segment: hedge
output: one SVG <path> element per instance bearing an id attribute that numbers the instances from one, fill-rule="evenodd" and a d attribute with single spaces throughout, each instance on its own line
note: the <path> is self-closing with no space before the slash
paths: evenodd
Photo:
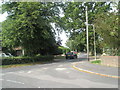
<path id="1" fill-rule="evenodd" d="M 6 65 L 17 64 L 32 63 L 37 62 L 52 61 L 54 58 L 54 56 L 35 56 L 33 57 L 12 57 L 2 58 L 2 65 Z"/>

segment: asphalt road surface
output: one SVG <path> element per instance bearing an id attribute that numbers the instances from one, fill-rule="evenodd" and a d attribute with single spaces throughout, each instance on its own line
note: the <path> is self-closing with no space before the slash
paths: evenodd
<path id="1" fill-rule="evenodd" d="M 118 80 L 114 78 L 104 77 L 97 75 L 92 74 L 78 71 L 73 68 L 72 67 L 72 63 L 77 62 L 84 62 L 85 59 L 70 59 L 66 60 L 60 60 L 57 62 L 45 64 L 39 65 L 28 66 L 18 67 L 14 68 L 2 69 L 2 73 L 0 75 L 2 78 L 0 80 L 2 84 L 2 88 L 118 88 Z"/>

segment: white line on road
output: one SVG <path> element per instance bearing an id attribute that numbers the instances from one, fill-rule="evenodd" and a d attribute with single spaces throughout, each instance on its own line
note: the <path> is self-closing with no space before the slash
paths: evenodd
<path id="1" fill-rule="evenodd" d="M 7 74 L 11 74 L 15 72 L 6 72 L 5 75 Z"/>
<path id="2" fill-rule="evenodd" d="M 60 65 L 57 67 L 62 67 L 64 65 Z"/>
<path id="3" fill-rule="evenodd" d="M 71 72 L 67 72 L 65 73 L 69 73 Z"/>
<path id="4" fill-rule="evenodd" d="M 0 76 L 6 75 L 4 74 L 0 74 Z"/>
<path id="5" fill-rule="evenodd" d="M 24 73 L 24 71 L 19 71 L 19 73 Z"/>
<path id="6" fill-rule="evenodd" d="M 49 69 L 47 68 L 42 68 L 45 69 Z"/>
<path id="7" fill-rule="evenodd" d="M 29 71 L 26 73 L 31 73 L 33 71 Z"/>
<path id="8" fill-rule="evenodd" d="M 0 79 L 2 81 L 5 79 Z"/>
<path id="9" fill-rule="evenodd" d="M 56 68 L 56 70 L 66 70 L 66 68 Z"/>
<path id="10" fill-rule="evenodd" d="M 15 83 L 24 84 L 24 83 L 16 81 L 10 80 L 6 80 L 6 81 Z"/>

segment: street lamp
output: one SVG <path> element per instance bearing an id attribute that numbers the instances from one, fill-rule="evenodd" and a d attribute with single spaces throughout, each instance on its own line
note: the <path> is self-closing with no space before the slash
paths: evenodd
<path id="1" fill-rule="evenodd" d="M 95 37 L 95 28 L 94 24 L 89 24 L 87 25 L 92 25 L 93 26 L 94 36 L 94 49 L 95 61 L 96 59 L 96 45 L 95 40 L 96 42 Z"/>
<path id="2" fill-rule="evenodd" d="M 88 16 L 87 9 L 87 5 L 85 9 L 86 11 L 86 34 L 87 38 L 86 36 L 87 40 L 87 58 L 89 62 L 89 44 L 88 40 L 89 42 L 88 37 Z"/>
<path id="3" fill-rule="evenodd" d="M 96 61 L 96 51 L 95 38 L 95 26 L 92 24 L 88 24 L 88 17 L 87 6 L 85 7 L 86 13 L 86 23 L 85 21 L 86 27 L 86 32 L 87 38 L 86 36 L 87 40 L 87 58 L 89 62 L 89 44 L 88 31 L 88 25 L 92 25 L 93 26 L 94 36 L 94 49 L 95 59 Z"/>
<path id="4" fill-rule="evenodd" d="M 96 43 L 95 36 L 95 26 L 93 25 L 94 37 L 94 49 L 95 61 L 96 59 L 96 44 L 95 41 Z"/>

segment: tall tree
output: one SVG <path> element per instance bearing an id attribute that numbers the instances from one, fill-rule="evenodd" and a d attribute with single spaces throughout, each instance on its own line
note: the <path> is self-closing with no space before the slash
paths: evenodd
<path id="1" fill-rule="evenodd" d="M 118 22 L 119 18 L 118 20 L 118 14 L 116 13 L 102 13 L 96 16 L 95 24 L 96 28 L 96 32 L 99 33 L 101 43 L 103 47 L 109 47 L 109 49 L 111 49 L 115 51 L 114 53 L 110 53 L 114 55 L 116 54 L 118 49 L 119 49 L 119 44 L 120 40 L 118 36 L 118 24 L 119 26 Z"/>
<path id="2" fill-rule="evenodd" d="M 58 4 L 54 3 L 44 2 L 45 3 L 39 2 L 11 2 L 3 4 L 3 12 L 7 11 L 8 15 L 7 20 L 5 20 L 2 24 L 3 32 L 2 30 L 3 38 L 3 46 L 7 47 L 12 48 L 20 46 L 27 52 L 27 54 L 31 55 L 35 54 L 40 53 L 44 55 L 45 54 L 49 54 L 53 53 L 57 46 L 56 47 L 56 43 L 54 35 L 54 31 L 51 25 L 51 23 L 55 22 L 54 18 L 58 18 L 59 13 L 59 9 L 56 5 Z"/>
<path id="3" fill-rule="evenodd" d="M 110 4 L 111 6 L 111 2 L 85 2 L 87 3 L 83 2 L 67 2 L 64 7 L 63 9 L 65 14 L 66 15 L 62 18 L 64 22 L 66 32 L 69 32 L 70 34 L 70 38 L 75 41 L 77 45 L 76 48 L 79 47 L 85 47 L 81 49 L 85 49 L 86 45 L 86 29 L 85 31 L 86 27 L 85 22 L 86 22 L 85 7 L 86 5 L 88 8 L 88 23 L 90 24 L 94 24 L 94 21 L 96 14 L 99 14 L 103 12 L 109 12 L 111 9 Z M 92 26 L 89 26 L 89 39 L 90 51 L 94 50 L 93 49 L 93 44 L 94 46 L 93 42 L 94 38 L 93 37 L 93 31 Z M 100 35 L 96 34 L 96 40 L 98 40 L 98 36 Z M 77 39 L 78 38 L 80 39 Z"/>

